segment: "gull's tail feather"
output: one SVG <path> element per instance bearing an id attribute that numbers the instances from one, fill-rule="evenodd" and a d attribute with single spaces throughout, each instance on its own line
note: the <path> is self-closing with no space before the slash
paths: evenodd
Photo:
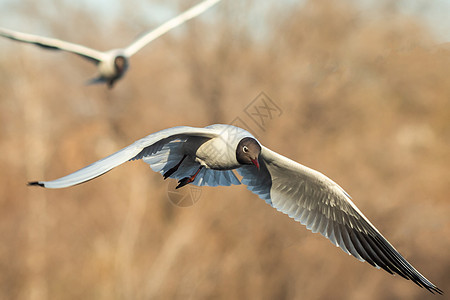
<path id="1" fill-rule="evenodd" d="M 100 76 L 87 80 L 85 84 L 87 85 L 100 84 L 106 83 L 107 81 L 106 79 Z"/>

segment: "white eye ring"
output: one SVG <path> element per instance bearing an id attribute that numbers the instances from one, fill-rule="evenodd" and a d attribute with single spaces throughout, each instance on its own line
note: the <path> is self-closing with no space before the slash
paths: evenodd
<path id="1" fill-rule="evenodd" d="M 246 153 L 249 151 L 248 147 L 247 146 L 243 146 L 243 152 Z"/>

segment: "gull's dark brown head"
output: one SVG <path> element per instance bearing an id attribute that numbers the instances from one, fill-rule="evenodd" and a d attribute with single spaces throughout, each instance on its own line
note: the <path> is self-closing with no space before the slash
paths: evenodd
<path id="1" fill-rule="evenodd" d="M 238 145 L 236 151 L 236 158 L 239 163 L 245 165 L 249 165 L 253 164 L 254 165 L 259 169 L 259 156 L 261 152 L 261 147 L 257 141 L 253 138 L 247 137 L 241 140 Z"/>
<path id="2" fill-rule="evenodd" d="M 110 89 L 114 86 L 115 81 L 116 81 L 121 78 L 128 68 L 128 60 L 125 56 L 121 55 L 117 55 L 114 59 L 114 63 L 115 73 L 110 77 L 105 77 L 105 79 Z"/>
<path id="3" fill-rule="evenodd" d="M 122 55 L 117 55 L 114 60 L 114 64 L 117 74 L 120 76 L 127 70 L 128 66 L 128 61 L 126 57 Z"/>

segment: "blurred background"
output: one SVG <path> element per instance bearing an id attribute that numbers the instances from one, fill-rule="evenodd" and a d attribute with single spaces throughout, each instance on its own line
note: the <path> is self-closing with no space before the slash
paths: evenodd
<path id="1" fill-rule="evenodd" d="M 153 132 L 178 125 L 205 126 L 215 123 L 229 123 L 239 117 L 251 127 L 264 145 L 292 159 L 326 174 L 348 191 L 359 208 L 384 235 L 419 271 L 448 294 L 437 299 L 448 299 L 450 283 L 450 48 L 442 42 L 450 41 L 443 12 L 448 12 L 449 1 L 325 1 L 223 1 L 200 17 L 162 36 L 131 58 L 129 72 L 109 91 L 105 85 L 87 86 L 83 84 L 97 73 L 95 67 L 75 55 L 50 51 L 0 38 L 0 268 L 0 299 L 430 299 L 434 296 L 411 282 L 376 269 L 345 254 L 320 235 L 314 234 L 268 205 L 241 186 L 202 189 L 200 199 L 194 205 L 179 208 L 168 199 L 169 183 L 142 162 L 130 162 L 87 184 L 61 190 L 48 190 L 26 186 L 26 181 L 58 178 L 112 153 Z M 83 1 L 0 1 L 0 27 L 64 39 L 102 50 L 128 45 L 135 37 L 193 5 L 195 1 Z M 263 91 L 282 112 L 259 129 L 246 118 L 246 108 Z"/>

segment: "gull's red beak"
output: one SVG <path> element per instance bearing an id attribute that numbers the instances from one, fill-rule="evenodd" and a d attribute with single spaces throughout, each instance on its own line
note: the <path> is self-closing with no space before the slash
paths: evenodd
<path id="1" fill-rule="evenodd" d="M 256 166 L 258 170 L 260 170 L 260 166 L 258 160 L 259 159 L 251 159 L 252 163 Z"/>

